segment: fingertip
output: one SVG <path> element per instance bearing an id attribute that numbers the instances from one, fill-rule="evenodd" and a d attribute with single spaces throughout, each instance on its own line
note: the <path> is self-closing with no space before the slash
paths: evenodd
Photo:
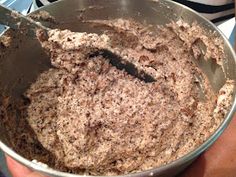
<path id="1" fill-rule="evenodd" d="M 8 156 L 6 156 L 6 160 L 8 168 L 10 172 L 13 177 L 19 177 L 26 176 L 31 173 L 31 169 L 30 171 L 27 167 L 25 167 L 17 162 L 15 160 Z"/>
<path id="2" fill-rule="evenodd" d="M 25 177 L 47 177 L 36 172 L 33 172 L 28 175 Z"/>

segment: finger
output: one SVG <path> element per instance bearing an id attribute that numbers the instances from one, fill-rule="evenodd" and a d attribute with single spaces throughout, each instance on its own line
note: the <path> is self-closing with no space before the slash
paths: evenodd
<path id="1" fill-rule="evenodd" d="M 205 166 L 207 167 L 205 176 L 208 177 L 214 176 L 215 177 L 226 177 L 224 176 L 231 177 L 235 177 L 236 171 L 236 143 L 235 139 L 236 129 L 236 115 L 231 122 L 230 124 L 222 135 L 209 150 L 204 154 L 205 158 Z"/>
<path id="2" fill-rule="evenodd" d="M 8 168 L 12 176 L 13 177 L 20 177 L 29 175 L 31 172 L 32 174 L 31 170 L 30 170 L 27 168 L 21 165 L 11 158 L 12 157 L 6 156 L 6 160 Z"/>
<path id="3" fill-rule="evenodd" d="M 230 124 L 224 132 L 219 138 L 213 145 L 213 146 L 203 154 L 181 175 L 179 176 L 184 177 L 217 177 L 235 177 L 236 171 L 236 143 L 235 139 L 236 129 L 236 116 L 234 116 L 234 117 Z"/>
<path id="4" fill-rule="evenodd" d="M 12 175 L 12 177 L 23 177 L 21 176 L 28 177 L 48 177 L 43 175 L 42 175 L 36 172 L 32 172 L 32 170 L 30 170 L 26 167 L 25 167 L 14 160 L 8 156 L 6 156 L 7 165 L 9 170 Z"/>
<path id="5" fill-rule="evenodd" d="M 47 177 L 45 176 L 35 172 L 33 172 L 28 175 L 25 177 Z"/>

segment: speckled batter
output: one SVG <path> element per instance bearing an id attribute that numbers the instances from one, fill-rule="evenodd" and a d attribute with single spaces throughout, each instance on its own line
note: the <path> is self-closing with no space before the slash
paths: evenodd
<path id="1" fill-rule="evenodd" d="M 110 28 L 101 35 L 82 33 L 75 33 L 68 30 L 61 31 L 56 29 L 49 32 L 49 36 L 47 40 L 38 34 L 39 39 L 42 45 L 51 57 L 51 62 L 54 68 L 41 74 L 36 82 L 32 84 L 26 95 L 31 102 L 27 110 L 28 116 L 27 120 L 34 131 L 43 147 L 55 155 L 56 160 L 63 166 L 69 169 L 76 169 L 84 174 L 103 175 L 115 175 L 146 170 L 168 163 L 183 156 L 205 141 L 221 123 L 230 105 L 234 85 L 233 81 L 227 81 L 218 94 L 214 93 L 202 71 L 194 64 L 193 60 L 198 60 L 202 55 L 207 59 L 212 59 L 221 64 L 224 57 L 223 48 L 220 40 L 208 38 L 205 31 L 196 24 L 189 25 L 181 21 L 157 28 L 157 32 L 131 20 L 118 19 L 111 21 L 94 21 L 90 23 Z M 108 60 L 101 56 L 91 54 L 102 49 L 107 49 L 120 56 L 125 60 L 133 63 L 138 69 L 142 69 L 155 78 L 157 82 L 147 83 L 111 65 Z M 200 85 L 204 90 L 205 98 L 200 98 Z"/>

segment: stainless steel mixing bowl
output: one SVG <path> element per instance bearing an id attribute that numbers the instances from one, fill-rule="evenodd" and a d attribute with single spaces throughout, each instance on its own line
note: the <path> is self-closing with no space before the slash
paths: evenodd
<path id="1" fill-rule="evenodd" d="M 196 21 L 201 26 L 210 31 L 212 31 L 224 41 L 224 50 L 226 55 L 226 59 L 224 63 L 224 67 L 227 77 L 236 80 L 236 57 L 234 52 L 228 41 L 218 29 L 214 25 L 194 11 L 180 4 L 167 0 L 111 0 L 64 0 L 42 8 L 38 10 L 48 11 L 60 23 L 54 26 L 63 29 L 67 28 L 73 31 L 77 31 L 98 32 L 94 29 L 89 28 L 87 24 L 82 24 L 79 17 L 84 8 L 88 8 L 84 13 L 85 19 L 109 19 L 125 17 L 133 18 L 138 21 L 150 24 L 156 24 L 163 25 L 167 23 L 181 19 L 189 23 Z M 35 79 L 39 73 L 50 68 L 49 59 L 42 50 L 37 40 L 27 36 L 22 35 L 13 40 L 20 42 L 20 45 L 11 51 L 7 51 L 5 55 L 0 56 L 0 90 L 2 94 L 9 95 L 13 98 L 19 97 L 29 86 Z M 148 176 L 171 177 L 176 175 L 190 164 L 217 139 L 230 122 L 236 109 L 235 96 L 234 101 L 230 110 L 226 116 L 223 122 L 211 137 L 198 148 L 179 159 L 166 165 L 143 172 L 130 174 L 125 176 L 139 177 Z M 7 154 L 23 165 L 48 176 L 63 177 L 79 177 L 73 174 L 65 173 L 41 166 L 26 159 L 10 148 L 7 137 L 8 132 L 0 119 L 0 148 Z M 216 69 L 217 67 L 214 62 L 199 63 L 201 68 L 206 72 L 212 84 L 216 91 L 221 87 L 225 80 L 224 75 Z M 32 13 L 34 14 L 38 12 L 38 11 Z M 43 24 L 48 25 L 48 23 Z"/>

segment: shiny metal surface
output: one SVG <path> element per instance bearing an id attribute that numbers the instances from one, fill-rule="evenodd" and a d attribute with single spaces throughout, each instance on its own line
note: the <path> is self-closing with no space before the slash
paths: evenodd
<path id="1" fill-rule="evenodd" d="M 35 30 L 39 28 L 39 29 L 50 30 L 35 21 L 21 14 L 14 10 L 12 10 L 8 8 L 3 5 L 0 4 L 0 24 L 8 26 L 12 28 L 13 29 L 18 30 L 20 26 L 23 26 L 29 30 L 33 33 L 35 32 Z"/>
<path id="2" fill-rule="evenodd" d="M 14 9 L 20 12 L 25 15 L 25 13 L 26 15 L 32 2 L 32 0 L 23 0 L 25 1 L 19 0 L 0 0 L 0 4 L 2 4 L 7 7 L 13 9 Z M 4 29 L 4 26 L 0 25 L 0 35 L 1 33 Z"/>
<path id="3" fill-rule="evenodd" d="M 79 17 L 82 9 L 89 8 L 83 13 L 86 20 L 99 19 L 109 19 L 125 17 L 133 18 L 138 21 L 153 24 L 163 25 L 167 23 L 181 19 L 189 23 L 196 21 L 203 27 L 210 31 L 214 31 L 216 35 L 222 38 L 224 42 L 224 48 L 226 55 L 226 59 L 224 63 L 224 67 L 227 77 L 236 80 L 236 57 L 234 52 L 228 41 L 218 29 L 213 24 L 190 9 L 174 2 L 167 0 L 161 0 L 157 1 L 147 0 L 140 1 L 134 0 L 63 0 L 42 8 L 41 10 L 46 10 L 60 22 L 56 27 L 63 29 L 67 28 L 74 31 L 100 32 L 90 28 L 87 25 L 80 22 Z M 42 51 L 36 39 L 28 38 L 24 36 L 18 50 L 15 50 L 6 57 L 0 59 L 0 91 L 5 92 L 13 97 L 17 97 L 24 92 L 35 79 L 39 73 L 49 68 L 50 66 L 47 56 Z M 164 177 L 173 177 L 191 163 L 194 159 L 211 145 L 220 135 L 230 122 L 236 110 L 236 101 L 234 97 L 234 102 L 224 121 L 211 137 L 204 143 L 193 151 L 181 158 L 169 164 L 150 170 L 138 173 L 130 174 L 124 176 L 135 177 L 153 176 Z M 7 137 L 0 120 L 0 148 L 6 153 L 22 164 L 34 170 L 53 177 L 79 177 L 79 175 L 64 173 L 48 168 L 43 167 L 24 158 L 12 150 L 7 145 Z M 225 80 L 223 72 L 218 72 L 217 67 L 214 63 L 208 62 L 200 62 L 199 65 L 206 73 L 216 91 L 221 87 Z M 15 82 L 21 77 L 24 78 L 19 82 Z"/>

